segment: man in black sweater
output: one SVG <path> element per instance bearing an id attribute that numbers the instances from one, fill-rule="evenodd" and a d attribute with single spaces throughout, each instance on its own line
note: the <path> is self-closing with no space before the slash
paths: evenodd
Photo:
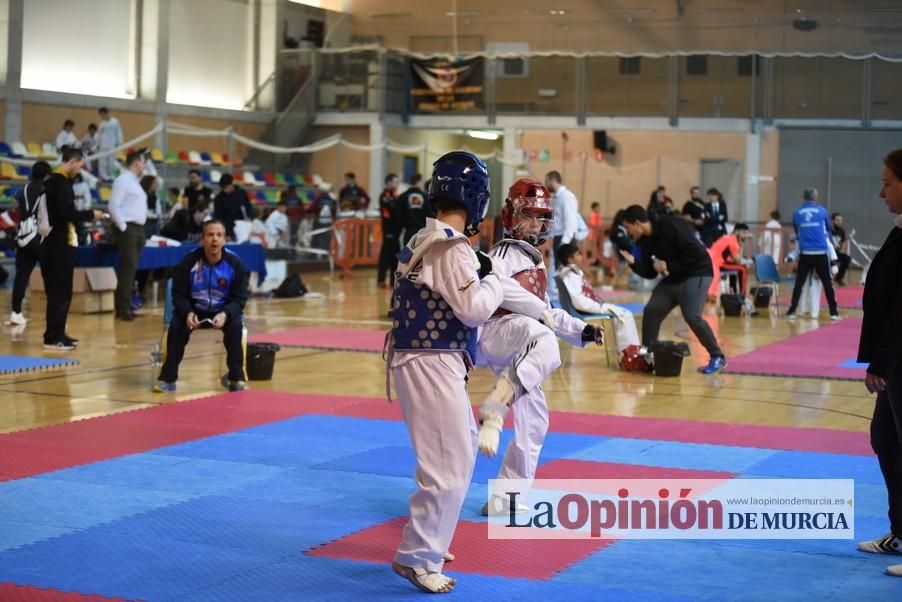
<path id="1" fill-rule="evenodd" d="M 52 231 L 42 241 L 40 261 L 47 299 L 46 318 L 46 329 L 44 335 L 44 348 L 64 351 L 74 349 L 78 341 L 68 336 L 65 329 L 72 298 L 73 278 L 77 247 L 76 224 L 98 220 L 104 215 L 98 210 L 77 211 L 75 207 L 72 180 L 84 167 L 83 153 L 80 149 L 67 148 L 62 152 L 61 161 L 44 184 L 48 220 Z"/>
<path id="2" fill-rule="evenodd" d="M 419 174 L 415 174 L 410 181 L 410 186 L 398 199 L 399 221 L 403 229 L 403 237 L 400 244 L 401 248 L 405 247 L 408 241 L 420 230 L 425 227 L 427 215 L 426 193 L 419 187 L 423 177 Z"/>
<path id="3" fill-rule="evenodd" d="M 214 200 L 214 219 L 221 221 L 225 226 L 227 238 L 232 241 L 236 240 L 234 229 L 236 221 L 248 221 L 253 220 L 254 214 L 253 207 L 245 191 L 241 188 L 234 184 L 234 177 L 230 174 L 223 174 L 219 181 L 221 190 Z"/>
<path id="4" fill-rule="evenodd" d="M 710 362 L 699 371 L 705 374 L 719 373 L 725 366 L 726 360 L 709 325 L 701 317 L 713 273 L 712 264 L 707 250 L 696 236 L 693 226 L 682 218 L 667 216 L 660 216 L 651 222 L 645 209 L 634 204 L 625 210 L 623 223 L 641 250 L 641 257 L 637 258 L 627 251 L 620 251 L 635 273 L 647 279 L 656 278 L 659 274 L 665 276 L 655 288 L 644 310 L 642 329 L 642 344 L 651 350 L 658 337 L 661 323 L 678 304 L 686 322 L 710 355 Z"/>
<path id="5" fill-rule="evenodd" d="M 377 279 L 377 286 L 382 289 L 391 289 L 397 262 L 396 254 L 400 252 L 399 238 L 401 231 L 397 194 L 398 178 L 396 174 L 388 174 L 385 179 L 385 188 L 379 198 L 383 239 L 378 262 Z"/>

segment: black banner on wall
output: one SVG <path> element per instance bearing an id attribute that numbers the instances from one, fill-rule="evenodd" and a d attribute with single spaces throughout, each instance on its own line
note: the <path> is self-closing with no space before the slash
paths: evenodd
<path id="1" fill-rule="evenodd" d="M 478 57 L 469 59 L 452 61 L 445 59 L 411 60 L 411 95 L 413 112 L 427 113 L 442 112 L 471 111 L 483 109 L 483 78 L 484 60 Z"/>

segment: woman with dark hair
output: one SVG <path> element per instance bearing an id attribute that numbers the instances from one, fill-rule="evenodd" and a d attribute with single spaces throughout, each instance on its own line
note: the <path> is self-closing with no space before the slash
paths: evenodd
<path id="1" fill-rule="evenodd" d="M 881 195 L 889 212 L 895 216 L 895 225 L 873 260 L 868 271 L 863 297 L 863 317 L 857 361 L 868 364 L 865 382 L 868 391 L 877 395 L 871 426 L 871 445 L 877 456 L 888 491 L 890 533 L 875 540 L 858 543 L 858 548 L 864 552 L 902 555 L 902 361 L 902 249 L 902 149 L 896 149 L 884 158 Z M 886 568 L 888 574 L 902 577 L 902 563 Z"/>
<path id="2" fill-rule="evenodd" d="M 674 211 L 673 202 L 666 194 L 666 188 L 663 186 L 658 186 L 651 194 L 647 209 L 648 214 L 653 217 L 660 215 L 673 215 Z"/>

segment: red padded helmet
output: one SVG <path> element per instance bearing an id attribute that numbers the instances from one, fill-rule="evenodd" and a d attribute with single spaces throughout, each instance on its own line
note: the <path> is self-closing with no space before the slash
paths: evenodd
<path id="1" fill-rule="evenodd" d="M 620 362 L 620 368 L 626 372 L 650 372 L 652 367 L 648 360 L 647 354 L 643 352 L 642 346 L 634 345 L 630 345 L 624 349 Z"/>
<path id="2" fill-rule="evenodd" d="M 534 245 L 538 245 L 545 241 L 550 235 L 553 216 L 553 208 L 552 193 L 539 181 L 526 178 L 522 178 L 513 184 L 510 188 L 501 211 L 501 217 L 505 232 L 510 237 L 527 241 Z"/>

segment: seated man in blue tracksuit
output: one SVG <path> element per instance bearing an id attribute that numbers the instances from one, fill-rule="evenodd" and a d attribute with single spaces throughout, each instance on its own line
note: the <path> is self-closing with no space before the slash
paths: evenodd
<path id="1" fill-rule="evenodd" d="M 796 278 L 790 306 L 786 317 L 791 320 L 796 318 L 796 311 L 803 287 L 808 280 L 809 273 L 813 270 L 822 283 L 828 301 L 831 320 L 840 320 L 832 282 L 828 249 L 828 245 L 832 245 L 832 230 L 830 217 L 825 208 L 817 204 L 818 192 L 816 188 L 806 188 L 803 193 L 803 205 L 793 213 L 793 224 L 797 237 L 799 249 L 799 258 Z"/>
<path id="2" fill-rule="evenodd" d="M 166 356 L 154 392 L 175 391 L 179 366 L 192 331 L 198 328 L 211 328 L 223 331 L 223 340 L 227 353 L 228 374 L 223 383 L 231 391 L 239 391 L 247 388 L 244 370 L 243 345 L 243 310 L 249 295 L 247 272 L 238 256 L 224 249 L 226 234 L 225 225 L 216 219 L 203 224 L 202 246 L 184 257 L 175 269 L 172 282 L 173 317 L 168 327 Z"/>

